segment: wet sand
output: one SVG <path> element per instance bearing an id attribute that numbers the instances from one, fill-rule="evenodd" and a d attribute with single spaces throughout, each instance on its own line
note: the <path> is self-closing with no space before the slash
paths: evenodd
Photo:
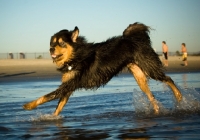
<path id="1" fill-rule="evenodd" d="M 30 78 L 35 79 L 49 79 L 54 78 L 56 77 L 61 78 L 61 73 L 56 70 L 56 66 L 55 65 L 52 61 L 51 59 L 32 59 L 34 60 L 28 59 L 1 59 L 0 62 L 0 82 L 11 81 L 30 80 Z M 185 64 L 181 60 L 181 56 L 170 56 L 169 59 L 169 66 L 164 68 L 166 68 L 166 73 L 168 73 L 174 72 L 181 73 L 200 72 L 200 57 L 196 56 L 189 56 L 188 59 L 188 66 L 184 66 L 183 64 Z M 162 60 L 162 57 L 159 58 Z"/>
<path id="2" fill-rule="evenodd" d="M 184 73 L 196 72 L 200 72 L 200 57 L 198 56 L 188 56 L 188 66 L 184 66 L 184 62 L 182 61 L 182 57 L 180 56 L 170 56 L 169 59 L 169 66 L 164 68 L 166 68 L 166 70 L 167 74 L 169 71 L 169 73 L 173 72 Z M 159 58 L 162 60 L 162 57 Z"/>
<path id="3" fill-rule="evenodd" d="M 56 68 L 55 64 L 53 64 L 52 60 L 48 59 L 32 59 L 34 60 L 27 59 L 21 59 L 11 60 L 7 59 L 5 60 L 0 60 L 0 82 L 8 81 L 7 82 L 12 81 L 20 81 L 27 80 L 27 81 L 31 79 L 31 80 L 38 79 L 42 80 L 55 78 L 56 77 L 61 77 L 61 73 L 56 70 Z"/>

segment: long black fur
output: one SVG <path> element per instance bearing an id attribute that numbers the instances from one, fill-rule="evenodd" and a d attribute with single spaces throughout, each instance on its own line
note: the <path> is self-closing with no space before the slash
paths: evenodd
<path id="1" fill-rule="evenodd" d="M 164 73 L 164 69 L 162 64 L 158 56 L 152 48 L 150 39 L 149 34 L 149 27 L 143 24 L 139 23 L 134 23 L 129 26 L 123 33 L 123 35 L 113 37 L 103 42 L 99 43 L 88 43 L 84 37 L 80 36 L 78 37 L 76 42 L 72 42 L 70 39 L 72 32 L 65 30 L 59 32 L 54 35 L 54 37 L 62 37 L 64 41 L 68 43 L 72 46 L 74 50 L 73 54 L 73 58 L 66 62 L 64 66 L 58 70 L 64 73 L 72 71 L 76 71 L 76 74 L 74 78 L 70 80 L 65 82 L 54 92 L 55 98 L 60 98 L 63 96 L 71 96 L 66 94 L 73 92 L 78 89 L 95 89 L 106 84 L 114 76 L 120 73 L 128 64 L 132 63 L 137 64 L 146 75 L 151 78 L 157 80 L 164 81 L 166 77 Z M 68 70 L 68 65 L 72 66 L 72 70 Z"/>

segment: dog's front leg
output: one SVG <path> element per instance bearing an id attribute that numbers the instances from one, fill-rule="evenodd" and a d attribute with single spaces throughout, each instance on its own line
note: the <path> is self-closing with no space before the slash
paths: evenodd
<path id="1" fill-rule="evenodd" d="M 43 104 L 52 100 L 59 98 L 59 94 L 57 94 L 57 91 L 54 91 L 50 93 L 39 98 L 35 100 L 30 102 L 23 105 L 23 108 L 27 110 L 31 110 L 35 108 L 39 105 Z"/>
<path id="2" fill-rule="evenodd" d="M 58 89 L 48 94 L 41 97 L 36 100 L 30 102 L 24 105 L 23 104 L 23 108 L 27 110 L 31 110 L 37 107 L 37 106 L 45 103 L 55 99 L 59 99 L 60 97 L 60 100 L 57 107 L 56 111 L 54 113 L 55 117 L 56 116 L 60 113 L 64 106 L 67 102 L 69 98 L 72 93 L 72 92 L 76 90 L 78 86 L 78 82 L 77 78 L 79 79 L 78 75 L 76 79 L 75 75 L 75 71 L 70 71 L 70 72 L 63 74 L 62 81 L 63 82 Z"/>
<path id="3" fill-rule="evenodd" d="M 56 109 L 54 113 L 55 116 L 59 115 L 59 113 L 60 113 L 67 102 L 69 98 L 72 93 L 73 92 L 68 92 L 67 94 L 60 98 L 59 102 Z"/>

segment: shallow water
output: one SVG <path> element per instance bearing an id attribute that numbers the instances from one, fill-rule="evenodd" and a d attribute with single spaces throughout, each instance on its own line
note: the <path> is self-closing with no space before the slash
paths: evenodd
<path id="1" fill-rule="evenodd" d="M 199 139 L 200 135 L 200 73 L 171 73 L 170 75 L 183 94 L 183 100 L 179 103 L 176 102 L 172 92 L 165 84 L 152 80 L 149 81 L 149 85 L 155 97 L 158 101 L 160 108 L 160 115 L 154 115 L 153 112 L 152 107 L 144 94 L 140 90 L 132 76 L 128 74 L 122 74 L 119 76 L 112 79 L 106 86 L 95 91 L 84 91 L 86 90 L 77 91 L 71 96 L 69 101 L 59 116 L 55 117 L 51 115 L 55 109 L 58 101 L 52 101 L 40 106 L 36 109 L 31 111 L 22 110 L 22 105 L 54 90 L 59 86 L 60 82 L 58 79 L 42 81 L 37 81 L 37 80 L 25 82 L 11 82 L 1 83 L 0 88 L 0 139 L 11 139 L 15 140 L 22 139 L 28 139 L 32 140 L 39 139 L 99 139 L 183 139 Z"/>

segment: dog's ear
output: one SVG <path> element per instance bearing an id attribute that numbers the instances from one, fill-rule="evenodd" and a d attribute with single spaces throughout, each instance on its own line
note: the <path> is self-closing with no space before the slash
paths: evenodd
<path id="1" fill-rule="evenodd" d="M 79 30 L 77 26 L 76 26 L 73 31 L 72 34 L 71 38 L 73 42 L 76 42 L 76 40 L 79 34 Z"/>

